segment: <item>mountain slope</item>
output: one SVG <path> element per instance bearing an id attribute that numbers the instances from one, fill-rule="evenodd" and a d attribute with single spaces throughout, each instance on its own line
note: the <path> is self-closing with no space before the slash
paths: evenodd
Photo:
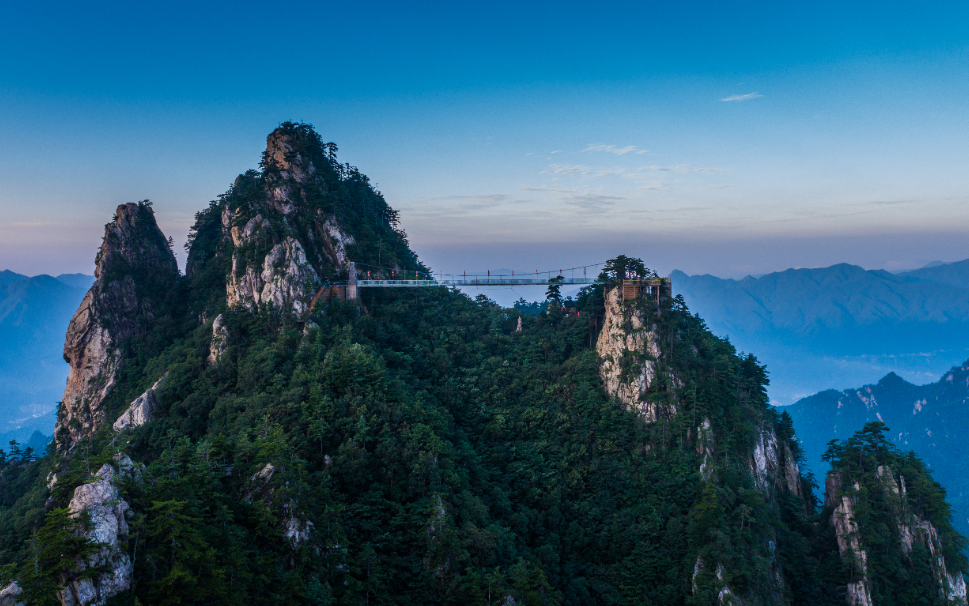
<path id="1" fill-rule="evenodd" d="M 894 445 L 905 451 L 914 450 L 933 471 L 936 478 L 946 489 L 956 514 L 955 525 L 961 532 L 969 534 L 969 479 L 964 471 L 969 467 L 969 453 L 963 428 L 969 426 L 969 360 L 944 374 L 937 382 L 919 386 L 908 383 L 892 372 L 877 383 L 843 391 L 828 390 L 802 400 L 784 409 L 792 416 L 808 460 L 812 467 L 819 469 L 825 443 L 834 438 L 845 439 L 858 428 L 869 422 L 884 422 L 890 429 L 886 436 Z"/>
<path id="2" fill-rule="evenodd" d="M 13 272 L 9 270 L 0 271 L 0 287 L 6 286 L 10 284 L 24 280 L 29 277 L 27 276 Z"/>
<path id="3" fill-rule="evenodd" d="M 532 316 L 445 288 L 356 289 L 354 268 L 385 275 L 423 271 L 382 196 L 308 126 L 285 123 L 268 137 L 261 170 L 242 174 L 226 194 L 199 213 L 192 232 L 187 275 L 126 287 L 146 265 L 169 265 L 164 238 L 145 204 L 123 206 L 106 229 L 93 288 L 72 321 L 65 346 L 73 376 L 60 410 L 56 448 L 36 462 L 17 454 L 0 471 L 0 571 L 14 580 L 3 591 L 20 592 L 30 603 L 217 604 L 843 604 L 849 580 L 829 518 L 816 515 L 812 487 L 799 470 L 800 451 L 789 418 L 767 405 L 764 367 L 717 337 L 637 259 L 613 258 L 599 283 L 564 301 L 552 293 L 545 310 Z M 915 577 L 943 590 L 936 580 L 913 569 Z"/>

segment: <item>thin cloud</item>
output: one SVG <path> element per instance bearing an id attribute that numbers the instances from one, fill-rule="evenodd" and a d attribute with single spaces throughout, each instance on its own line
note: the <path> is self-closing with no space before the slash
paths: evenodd
<path id="1" fill-rule="evenodd" d="M 680 174 L 711 173 L 717 173 L 724 172 L 724 169 L 712 167 L 692 167 L 686 164 L 671 166 L 661 166 L 653 165 L 636 167 L 638 168 L 624 173 L 622 177 L 633 179 L 641 178 L 645 176 L 649 173 L 671 173 Z"/>
<path id="2" fill-rule="evenodd" d="M 18 221 L 5 224 L 6 226 L 13 227 L 47 227 L 64 225 L 64 222 L 59 222 L 39 220 L 32 221 Z"/>
<path id="3" fill-rule="evenodd" d="M 621 167 L 611 168 L 599 168 L 595 169 L 585 165 L 572 165 L 550 164 L 548 169 L 540 174 L 551 174 L 567 176 L 600 177 L 614 175 L 621 175 L 626 169 Z"/>
<path id="4" fill-rule="evenodd" d="M 407 205 L 406 210 L 409 214 L 424 217 L 440 217 L 464 215 L 530 202 L 530 200 L 505 194 L 482 194 L 480 195 L 459 195 L 417 198 L 412 205 Z"/>
<path id="5" fill-rule="evenodd" d="M 621 156 L 630 153 L 643 154 L 648 153 L 648 150 L 641 150 L 634 146 L 618 147 L 615 145 L 595 144 L 591 144 L 586 148 L 581 151 L 584 152 L 606 152 Z"/>
<path id="6" fill-rule="evenodd" d="M 546 185 L 540 186 L 520 186 L 517 188 L 521 191 L 544 192 L 568 193 L 572 193 L 576 190 L 561 188 L 559 188 Z"/>
<path id="7" fill-rule="evenodd" d="M 764 96 L 756 92 L 746 94 L 729 96 L 725 98 L 721 99 L 721 101 L 728 102 L 739 102 L 762 97 Z"/>
<path id="8" fill-rule="evenodd" d="M 582 193 L 562 197 L 561 200 L 564 204 L 588 211 L 594 210 L 599 211 L 613 208 L 627 200 L 625 197 L 611 195 L 592 193 Z"/>

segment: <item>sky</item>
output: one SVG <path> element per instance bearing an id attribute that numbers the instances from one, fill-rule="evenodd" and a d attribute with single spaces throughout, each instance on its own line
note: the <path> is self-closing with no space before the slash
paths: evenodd
<path id="1" fill-rule="evenodd" d="M 229 188 L 236 175 L 257 166 L 267 136 L 281 121 L 306 121 L 339 147 L 339 158 L 366 173 L 400 214 L 414 249 L 435 271 L 458 272 L 502 267 L 530 271 L 597 263 L 621 253 L 642 258 L 651 269 L 733 277 L 845 262 L 892 271 L 969 258 L 969 27 L 969 4 L 867 2 L 405 3 L 357 2 L 217 3 L 41 2 L 4 4 L 0 28 L 0 266 L 23 274 L 91 272 L 104 227 L 118 204 L 151 198 L 163 231 L 183 243 L 196 212 Z"/>

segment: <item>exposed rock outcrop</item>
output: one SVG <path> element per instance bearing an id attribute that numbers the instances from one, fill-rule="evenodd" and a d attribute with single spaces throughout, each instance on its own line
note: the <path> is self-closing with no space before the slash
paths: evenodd
<path id="1" fill-rule="evenodd" d="M 142 425 L 150 419 L 158 404 L 155 394 L 155 390 L 159 388 L 167 377 L 167 373 L 150 388 L 130 404 L 127 410 L 117 419 L 113 425 L 113 429 L 118 432 Z"/>
<path id="2" fill-rule="evenodd" d="M 854 511 L 857 503 L 854 497 L 844 492 L 843 479 L 839 474 L 829 473 L 825 483 L 825 505 L 834 508 L 831 518 L 831 523 L 835 529 L 839 550 L 843 557 L 850 558 L 850 563 L 854 569 L 853 580 L 847 584 L 848 603 L 852 606 L 871 606 L 867 560 L 867 554 L 861 544 L 861 538 Z M 855 492 L 860 489 L 860 484 L 854 483 Z"/>
<path id="3" fill-rule="evenodd" d="M 670 416 L 676 412 L 674 404 L 661 405 L 648 399 L 648 393 L 655 380 L 658 360 L 661 354 L 655 327 L 646 325 L 642 312 L 631 302 L 623 302 L 621 288 L 613 287 L 605 291 L 605 316 L 602 330 L 599 335 L 596 348 L 600 361 L 600 372 L 606 392 L 616 397 L 629 409 L 639 411 L 647 421 L 652 421 Z"/>
<path id="4" fill-rule="evenodd" d="M 26 606 L 26 602 L 21 600 L 23 594 L 22 590 L 16 582 L 13 582 L 0 589 L 0 606 Z"/>
<path id="5" fill-rule="evenodd" d="M 238 256 L 233 256 L 233 269 L 227 289 L 227 302 L 230 306 L 240 304 L 253 308 L 261 304 L 269 304 L 280 309 L 288 307 L 298 314 L 302 313 L 308 306 L 307 299 L 319 283 L 319 278 L 313 268 L 308 264 L 305 252 L 301 244 L 292 237 L 287 237 L 280 243 L 275 245 L 265 257 L 259 270 L 253 266 L 239 267 L 241 261 Z"/>
<path id="6" fill-rule="evenodd" d="M 269 135 L 263 161 L 265 172 L 265 199 L 249 201 L 243 205 L 225 209 L 222 214 L 223 236 L 231 252 L 232 271 L 226 286 L 226 301 L 230 306 L 239 305 L 252 309 L 268 304 L 279 310 L 290 310 L 298 316 L 306 311 L 310 300 L 323 282 L 321 277 L 346 270 L 349 264 L 346 248 L 355 242 L 341 227 L 336 217 L 308 204 L 309 192 L 326 192 L 328 187 L 312 160 L 304 153 L 308 143 L 300 138 L 306 135 L 280 128 Z"/>
<path id="7" fill-rule="evenodd" d="M 126 544 L 129 530 L 126 520 L 129 504 L 121 498 L 117 484 L 120 479 L 128 475 L 140 476 L 141 468 L 124 455 L 116 455 L 115 460 L 118 470 L 107 463 L 96 473 L 93 481 L 77 487 L 68 508 L 72 516 L 76 517 L 86 511 L 90 518 L 90 527 L 86 536 L 102 546 L 99 552 L 84 562 L 77 562 L 78 573 L 90 567 L 107 566 L 108 570 L 89 579 L 85 578 L 73 581 L 59 591 L 59 597 L 63 606 L 98 606 L 103 604 L 112 596 L 130 589 L 133 564 L 126 552 Z"/>
<path id="8" fill-rule="evenodd" d="M 776 432 L 772 426 L 762 429 L 755 444 L 750 466 L 752 475 L 757 486 L 764 494 L 768 494 L 775 482 L 782 482 L 795 495 L 804 496 L 800 479 L 800 470 L 793 454 L 787 444 L 779 443 Z"/>
<path id="9" fill-rule="evenodd" d="M 937 530 L 931 523 L 921 517 L 906 505 L 904 477 L 897 480 L 891 469 L 879 466 L 875 472 L 882 488 L 894 503 L 895 519 L 887 521 L 898 529 L 900 540 L 900 548 L 906 557 L 910 555 L 915 544 L 921 542 L 928 549 L 930 556 L 930 565 L 942 598 L 956 604 L 965 604 L 967 595 L 966 583 L 962 574 L 948 572 Z M 856 512 L 858 503 L 855 494 L 862 488 L 858 482 L 852 483 L 852 489 L 846 489 L 843 476 L 836 472 L 829 472 L 825 484 L 825 505 L 834 509 L 830 519 L 836 534 L 839 550 L 843 558 L 848 558 L 854 570 L 853 581 L 846 586 L 850 606 L 872 606 L 867 550 L 863 543 Z"/>
<path id="10" fill-rule="evenodd" d="M 69 450 L 83 437 L 92 434 L 106 422 L 101 405 L 115 384 L 123 361 L 119 348 L 125 341 L 145 333 L 150 322 L 163 312 L 164 302 L 173 294 L 179 275 L 175 258 L 164 236 L 158 227 L 149 203 L 129 203 L 118 207 L 113 221 L 106 225 L 104 238 L 96 259 L 95 281 L 69 324 L 64 347 L 64 358 L 71 368 L 58 416 L 55 437 L 59 448 Z"/>
<path id="11" fill-rule="evenodd" d="M 228 330 L 224 323 L 223 315 L 219 314 L 213 322 L 213 335 L 210 347 L 210 351 L 206 361 L 210 365 L 216 364 L 224 352 L 228 345 Z"/>
<path id="12" fill-rule="evenodd" d="M 248 486 L 244 494 L 245 501 L 251 503 L 260 499 L 269 510 L 278 506 L 280 510 L 283 534 L 292 549 L 294 549 L 310 538 L 315 525 L 298 514 L 295 501 L 287 499 L 280 500 L 274 498 L 275 489 L 271 482 L 277 470 L 273 464 L 267 463 L 264 467 L 250 477 Z"/>

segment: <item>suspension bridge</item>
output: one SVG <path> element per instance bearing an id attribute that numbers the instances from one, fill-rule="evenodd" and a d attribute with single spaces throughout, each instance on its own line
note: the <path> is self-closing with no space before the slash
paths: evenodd
<path id="1" fill-rule="evenodd" d="M 536 270 L 534 274 L 518 272 L 503 274 L 489 272 L 483 273 L 467 273 L 457 274 L 418 272 L 404 272 L 388 268 L 373 268 L 369 266 L 350 263 L 348 285 L 355 284 L 358 288 L 371 287 L 432 287 L 441 286 L 450 287 L 473 286 L 537 286 L 553 284 L 568 285 L 589 285 L 597 282 L 598 270 L 602 263 L 565 269 L 540 271 Z"/>
<path id="2" fill-rule="evenodd" d="M 555 270 L 537 271 L 533 273 L 493 273 L 489 271 L 483 274 L 453 274 L 412 271 L 406 271 L 349 262 L 346 282 L 333 283 L 328 280 L 318 291 L 303 316 L 309 317 L 320 297 L 335 297 L 344 301 L 358 299 L 358 288 L 469 287 L 567 285 L 590 285 L 599 283 L 599 269 L 604 263 Z M 656 277 L 628 276 L 618 281 L 623 300 L 647 296 L 659 303 L 661 297 L 672 295 L 670 278 Z"/>

